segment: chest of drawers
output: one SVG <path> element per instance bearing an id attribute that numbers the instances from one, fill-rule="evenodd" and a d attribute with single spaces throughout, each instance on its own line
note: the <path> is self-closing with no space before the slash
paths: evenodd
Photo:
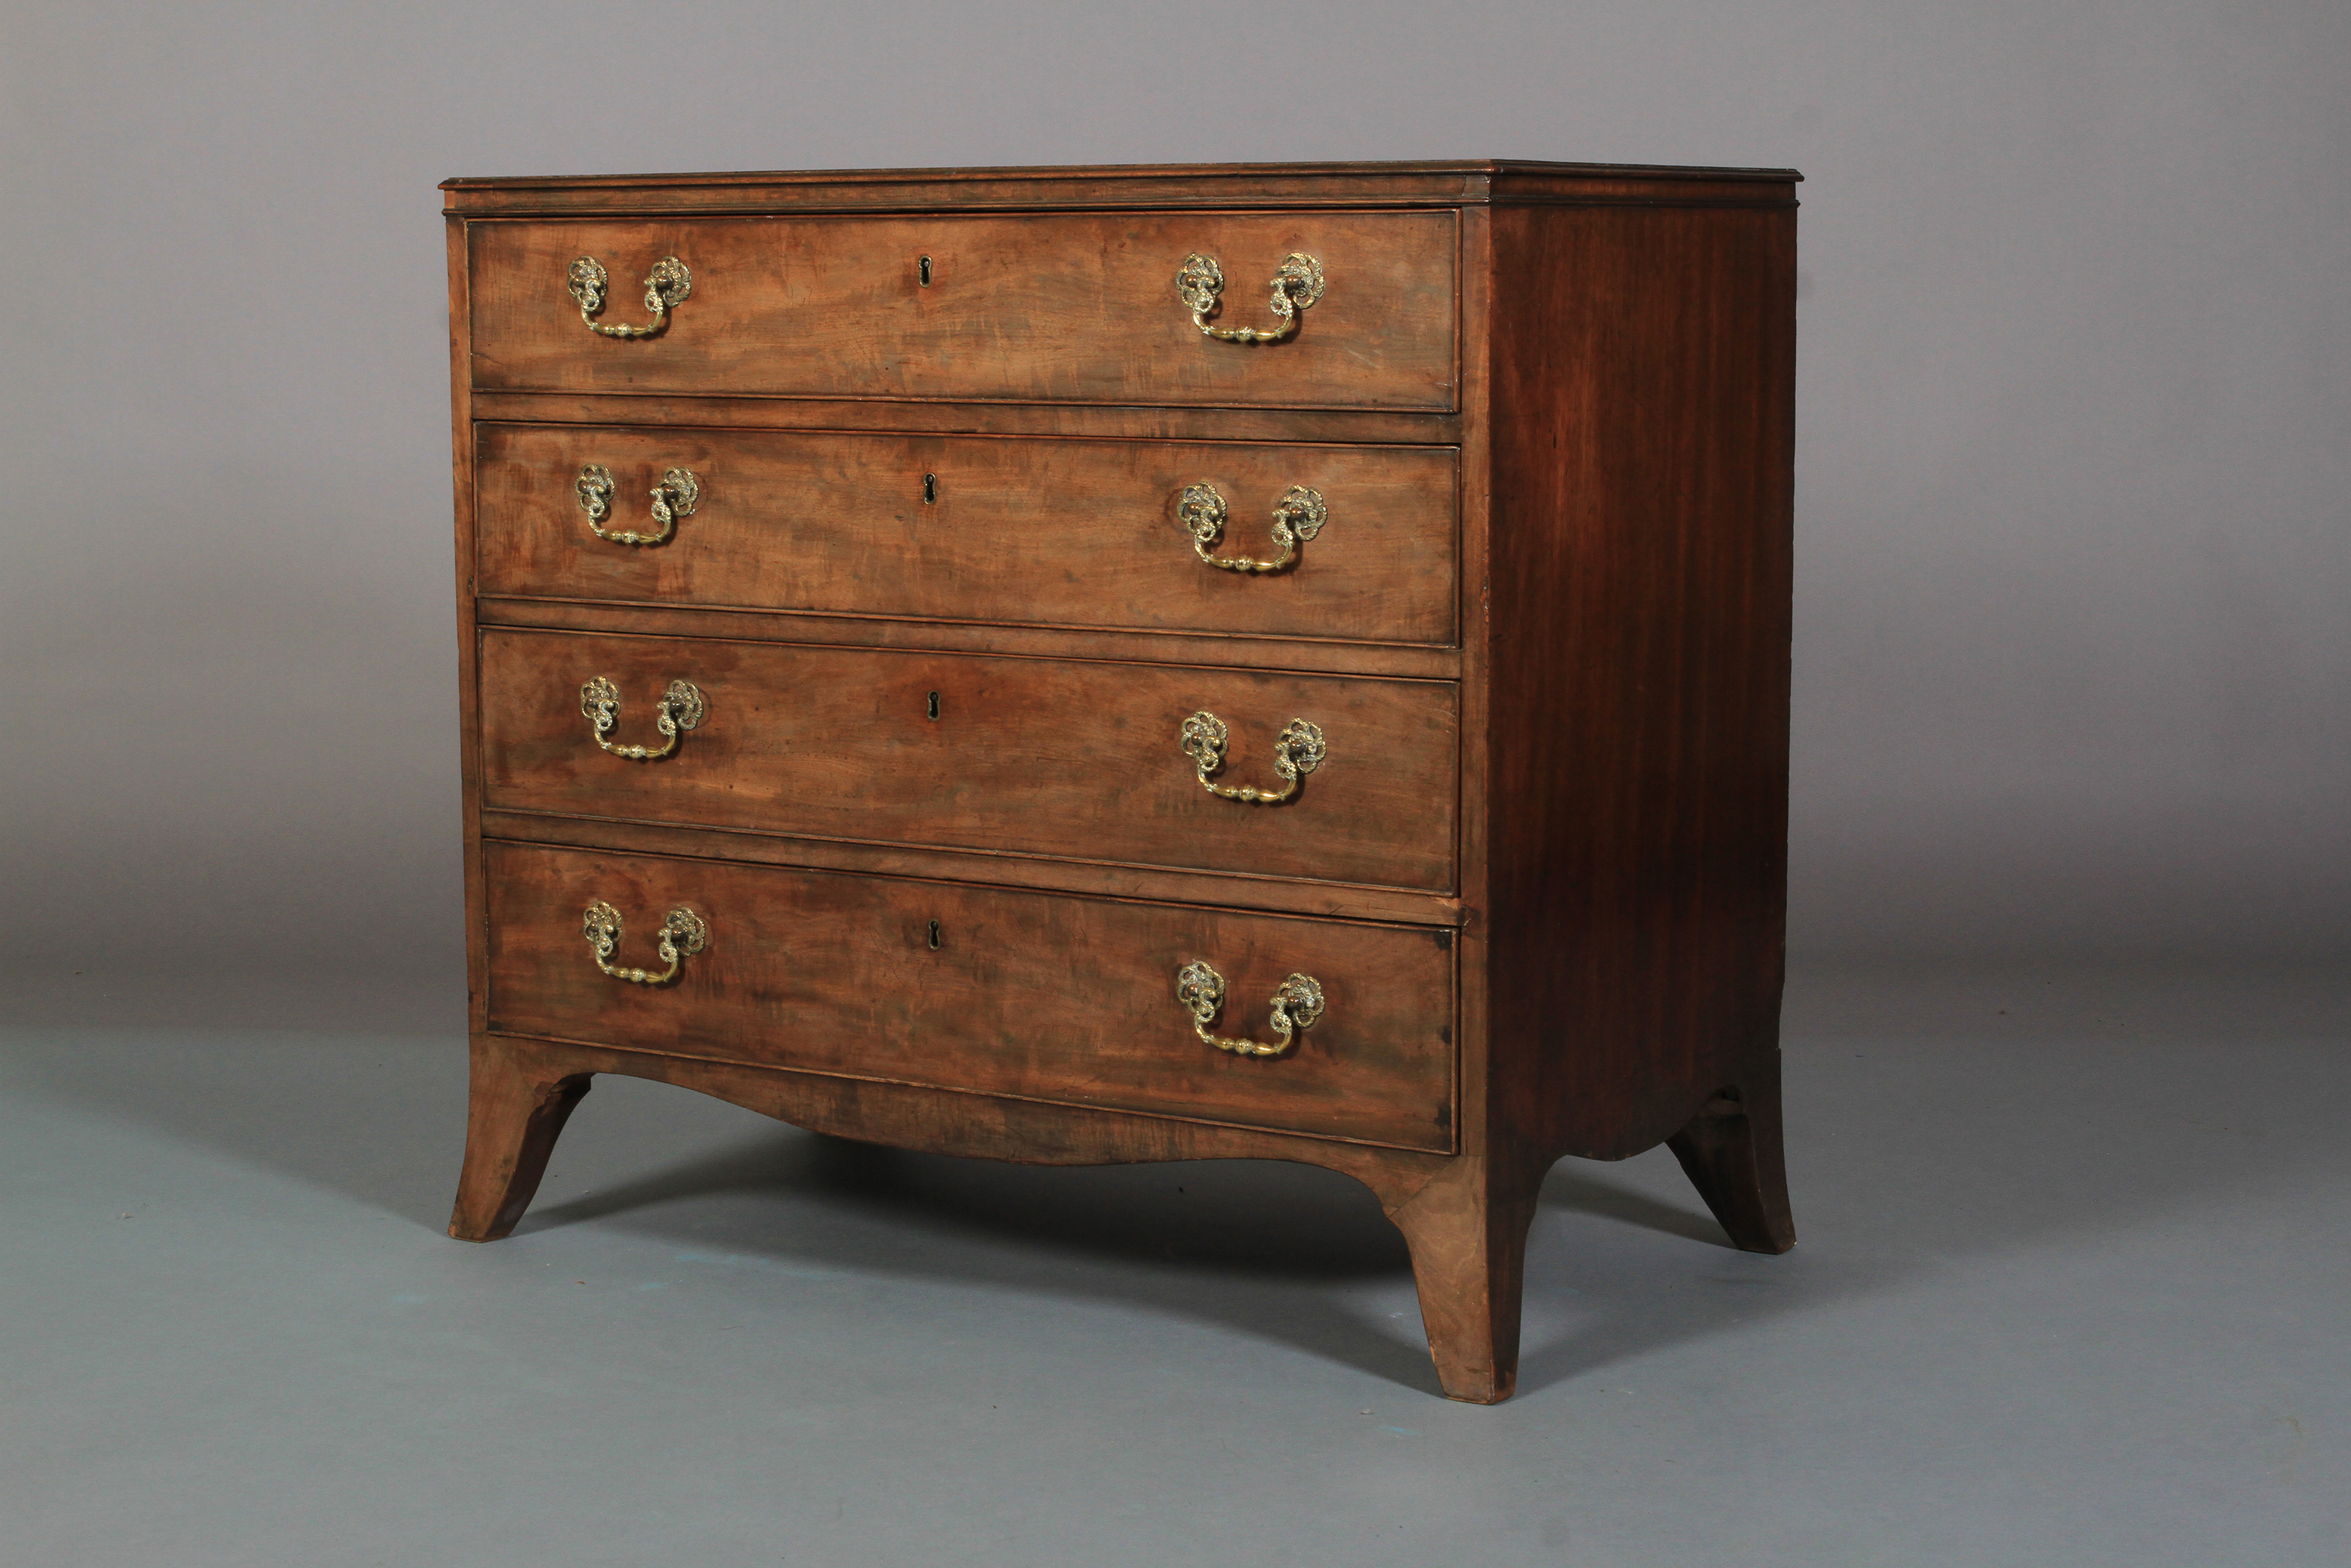
<path id="1" fill-rule="evenodd" d="M 451 1234 L 486 1241 L 512 1229 L 594 1073 L 664 1080 L 826 1133 L 923 1150 L 1060 1164 L 1238 1156 L 1309 1161 L 1360 1178 L 1405 1235 L 1443 1390 L 1489 1403 L 1513 1386 L 1524 1244 L 1543 1173 L 1562 1155 L 1616 1159 L 1667 1142 L 1739 1247 L 1778 1252 L 1792 1243 L 1781 1155 L 1778 1057 L 1788 710 L 1795 209 L 1792 172 L 1468 162 L 451 181 L 447 183 L 472 1067 L 466 1150 Z"/>

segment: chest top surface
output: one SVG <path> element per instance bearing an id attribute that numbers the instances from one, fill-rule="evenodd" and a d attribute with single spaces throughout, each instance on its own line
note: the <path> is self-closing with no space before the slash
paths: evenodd
<path id="1" fill-rule="evenodd" d="M 613 211 L 905 210 L 947 208 L 1171 208 L 1224 204 L 1423 206 L 1550 202 L 1768 205 L 1790 203 L 1802 174 L 1789 169 L 1683 167 L 1499 160 L 1458 161 L 1061 166 L 465 178 L 444 181 L 444 211 L 460 215 Z"/>

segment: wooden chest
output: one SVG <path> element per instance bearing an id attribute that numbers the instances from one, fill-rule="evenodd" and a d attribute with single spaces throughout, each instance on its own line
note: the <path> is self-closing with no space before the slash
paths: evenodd
<path id="1" fill-rule="evenodd" d="M 1738 1246 L 1791 1246 L 1778 1094 L 1789 671 L 1795 174 L 1471 162 L 451 181 L 447 185 L 472 1052 L 469 1136 L 451 1234 L 488 1240 L 512 1229 L 593 1073 L 657 1078 L 834 1134 L 926 1150 L 1060 1164 L 1251 1155 L 1328 1166 L 1369 1185 L 1408 1240 L 1438 1378 L 1453 1397 L 1494 1402 L 1513 1386 L 1524 1242 L 1543 1173 L 1562 1155 L 1617 1159 L 1667 1141 Z"/>

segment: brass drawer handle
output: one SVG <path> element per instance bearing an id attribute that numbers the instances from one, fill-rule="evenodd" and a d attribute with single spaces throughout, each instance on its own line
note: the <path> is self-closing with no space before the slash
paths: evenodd
<path id="1" fill-rule="evenodd" d="M 635 984 L 661 987 L 677 978 L 685 956 L 704 951 L 709 939 L 706 921 L 687 907 L 672 908 L 664 919 L 657 952 L 669 967 L 661 973 L 617 966 L 611 962 L 622 929 L 622 917 L 612 905 L 601 900 L 589 903 L 583 914 L 583 933 L 592 948 L 598 968 L 608 977 Z"/>
<path id="2" fill-rule="evenodd" d="M 609 737 L 617 722 L 621 699 L 617 685 L 600 674 L 580 687 L 580 711 L 591 721 L 595 740 L 605 751 L 630 760 L 652 760 L 668 757 L 677 750 L 684 732 L 697 727 L 707 714 L 706 699 L 696 686 L 682 679 L 673 680 L 656 707 L 656 729 L 666 737 L 660 749 L 614 744 Z"/>
<path id="3" fill-rule="evenodd" d="M 1209 553 L 1220 538 L 1228 517 L 1227 503 L 1212 485 L 1202 483 L 1186 486 L 1178 496 L 1177 520 L 1191 534 L 1196 557 L 1210 566 L 1229 570 L 1261 573 L 1281 570 L 1298 559 L 1298 544 L 1313 538 L 1327 521 L 1328 508 L 1323 497 L 1314 489 L 1292 486 L 1275 505 L 1270 532 L 1281 553 L 1271 561 L 1247 558 L 1221 558 Z"/>
<path id="4" fill-rule="evenodd" d="M 645 533 L 605 528 L 602 525 L 611 516 L 615 486 L 611 471 L 601 465 L 583 465 L 574 485 L 580 507 L 588 516 L 592 531 L 601 538 L 631 546 L 657 546 L 669 540 L 678 518 L 693 515 L 699 504 L 699 479 L 689 468 L 668 467 L 662 482 L 652 489 L 649 511 L 658 527 L 655 532 Z"/>
<path id="5" fill-rule="evenodd" d="M 1278 791 L 1263 791 L 1252 786 L 1231 786 L 1214 783 L 1214 775 L 1222 769 L 1228 733 L 1227 725 L 1214 714 L 1204 709 L 1183 720 L 1180 731 L 1180 748 L 1193 760 L 1199 783 L 1215 796 L 1253 803 L 1280 803 L 1294 797 L 1303 775 L 1312 771 L 1326 758 L 1327 749 L 1321 729 L 1303 718 L 1293 718 L 1278 736 L 1274 747 L 1274 770 L 1285 781 Z"/>
<path id="6" fill-rule="evenodd" d="M 644 304 L 654 319 L 648 325 L 601 324 L 594 319 L 604 308 L 610 277 L 604 267 L 593 256 L 581 256 L 569 265 L 566 288 L 579 304 L 583 322 L 596 334 L 621 339 L 641 339 L 659 333 L 666 324 L 668 312 L 683 303 L 691 293 L 692 280 L 689 269 L 678 257 L 670 255 L 655 264 L 644 281 Z"/>
<path id="7" fill-rule="evenodd" d="M 1271 1028 L 1280 1038 L 1277 1043 L 1219 1038 L 1210 1030 L 1223 1004 L 1228 985 L 1221 975 L 1207 962 L 1194 961 L 1185 966 L 1177 974 L 1176 998 L 1192 1015 L 1196 1036 L 1205 1042 L 1219 1050 L 1257 1058 L 1280 1056 L 1291 1048 L 1295 1032 L 1311 1027 L 1324 1010 L 1325 999 L 1319 982 L 1305 974 L 1292 973 L 1277 988 L 1271 1003 Z"/>
<path id="8" fill-rule="evenodd" d="M 1208 318 L 1217 311 L 1226 279 L 1216 258 L 1196 253 L 1188 255 L 1176 278 L 1177 292 L 1202 334 L 1211 339 L 1246 343 L 1274 343 L 1292 336 L 1298 329 L 1300 314 L 1321 298 L 1325 284 L 1320 262 L 1311 255 L 1293 253 L 1284 258 L 1271 282 L 1270 308 L 1280 323 L 1274 329 L 1212 327 Z"/>

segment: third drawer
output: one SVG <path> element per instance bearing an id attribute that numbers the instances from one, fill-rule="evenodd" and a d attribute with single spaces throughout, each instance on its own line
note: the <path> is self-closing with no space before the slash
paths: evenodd
<path id="1" fill-rule="evenodd" d="M 500 629 L 482 632 L 479 685 L 484 805 L 497 809 L 1445 892 L 1454 887 L 1459 695 L 1455 683 L 1143 664 Z M 1276 747 L 1301 723 L 1319 733 L 1324 755 L 1280 804 L 1225 798 L 1204 788 L 1184 727 L 1197 714 L 1223 728 L 1223 765 L 1209 780 L 1230 789 L 1282 789 Z M 599 742 L 591 691 L 607 698 L 614 722 Z M 669 753 L 645 761 L 612 753 L 613 746 Z M 674 736 L 662 729 L 662 715 L 695 721 Z"/>

